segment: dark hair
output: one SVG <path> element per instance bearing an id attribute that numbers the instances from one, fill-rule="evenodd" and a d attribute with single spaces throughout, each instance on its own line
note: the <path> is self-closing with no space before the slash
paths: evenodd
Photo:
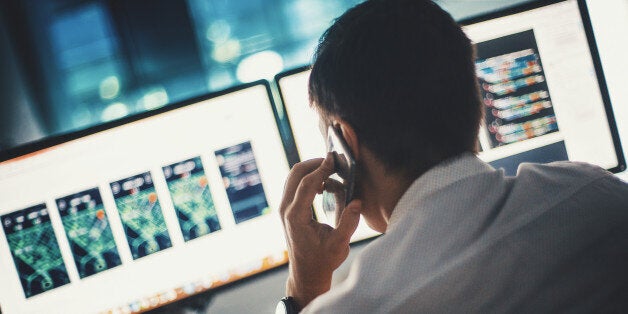
<path id="1" fill-rule="evenodd" d="M 309 84 L 310 101 L 324 116 L 335 115 L 346 121 L 354 128 L 361 143 L 370 149 L 388 170 L 415 178 L 441 161 L 466 151 L 477 152 L 477 137 L 482 115 L 482 108 L 475 74 L 474 51 L 470 41 L 450 15 L 433 2 L 425 0 L 370 0 L 356 6 L 339 17 L 321 38 L 315 54 Z"/>

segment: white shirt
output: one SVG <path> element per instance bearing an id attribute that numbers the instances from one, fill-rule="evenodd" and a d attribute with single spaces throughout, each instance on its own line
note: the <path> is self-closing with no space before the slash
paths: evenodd
<path id="1" fill-rule="evenodd" d="M 304 309 L 305 313 L 507 313 L 606 312 L 628 310 L 628 185 L 602 169 L 585 163 L 560 162 L 547 165 L 521 164 L 516 177 L 507 177 L 469 153 L 436 166 L 418 178 L 403 195 L 394 210 L 385 234 L 370 243 L 353 262 L 347 279 L 313 301 Z"/>

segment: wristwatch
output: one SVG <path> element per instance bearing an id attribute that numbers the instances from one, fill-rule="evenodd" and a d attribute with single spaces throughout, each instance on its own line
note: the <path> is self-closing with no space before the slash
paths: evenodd
<path id="1" fill-rule="evenodd" d="M 296 314 L 299 312 L 297 308 L 297 305 L 293 297 L 283 297 L 279 302 L 276 307 L 275 314 Z"/>

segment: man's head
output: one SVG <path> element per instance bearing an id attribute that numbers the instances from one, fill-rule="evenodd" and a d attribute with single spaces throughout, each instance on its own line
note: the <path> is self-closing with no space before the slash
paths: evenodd
<path id="1" fill-rule="evenodd" d="M 309 84 L 310 100 L 325 121 L 338 119 L 350 124 L 361 145 L 368 148 L 390 173 L 413 179 L 441 161 L 464 152 L 476 152 L 478 131 L 482 114 L 475 74 L 473 51 L 470 41 L 451 17 L 437 5 L 428 0 L 370 0 L 358 5 L 339 17 L 321 38 L 315 57 Z"/>

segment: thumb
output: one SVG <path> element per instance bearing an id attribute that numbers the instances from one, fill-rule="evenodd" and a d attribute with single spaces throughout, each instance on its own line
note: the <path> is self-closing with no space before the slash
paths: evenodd
<path id="1" fill-rule="evenodd" d="M 345 208 L 342 212 L 337 226 L 335 232 L 337 237 L 343 242 L 348 242 L 353 234 L 357 228 L 359 221 L 360 217 L 360 213 L 362 209 L 362 205 L 361 201 L 356 199 L 350 202 Z"/>

